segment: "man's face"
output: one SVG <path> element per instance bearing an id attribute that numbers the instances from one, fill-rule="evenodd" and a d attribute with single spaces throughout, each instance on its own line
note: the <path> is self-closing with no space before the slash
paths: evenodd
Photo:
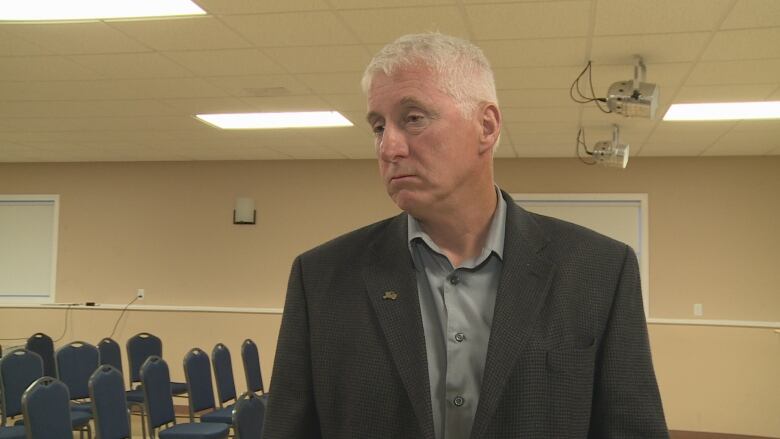
<path id="1" fill-rule="evenodd" d="M 461 199 L 484 163 L 480 158 L 480 124 L 477 117 L 464 118 L 454 99 L 440 90 L 434 73 L 428 67 L 404 67 L 389 77 L 381 72 L 374 77 L 368 96 L 368 121 L 374 131 L 376 152 L 378 157 L 380 172 L 389 195 L 398 206 L 419 219 L 442 202 L 452 202 Z"/>

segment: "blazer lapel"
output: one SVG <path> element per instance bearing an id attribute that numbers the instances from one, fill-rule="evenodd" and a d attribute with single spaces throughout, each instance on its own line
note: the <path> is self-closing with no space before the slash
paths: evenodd
<path id="1" fill-rule="evenodd" d="M 547 242 L 543 233 L 529 214 L 517 206 L 506 193 L 502 193 L 507 203 L 507 217 L 505 238 L 503 267 L 497 293 L 494 315 L 488 347 L 480 398 L 471 434 L 471 439 L 477 439 L 484 433 L 496 409 L 504 388 L 516 364 L 519 354 L 523 348 L 535 323 L 550 286 L 554 271 L 554 264 L 542 258 L 539 253 Z"/>
<path id="2" fill-rule="evenodd" d="M 414 267 L 407 245 L 407 219 L 405 214 L 401 214 L 391 221 L 386 232 L 369 247 L 367 262 L 363 269 L 363 277 L 367 287 L 367 293 L 375 311 L 388 346 L 425 438 L 434 439 L 434 434 L 425 342 Z"/>

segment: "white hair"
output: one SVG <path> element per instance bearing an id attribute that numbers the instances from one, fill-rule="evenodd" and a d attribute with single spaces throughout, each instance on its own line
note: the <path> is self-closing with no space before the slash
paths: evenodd
<path id="1" fill-rule="evenodd" d="M 468 41 L 439 33 L 408 34 L 385 46 L 373 58 L 365 70 L 361 83 L 364 94 L 369 92 L 374 76 L 380 72 L 390 76 L 401 68 L 409 66 L 426 66 L 438 75 L 437 81 L 442 91 L 452 97 L 465 117 L 470 117 L 480 104 L 486 102 L 497 104 L 497 99 L 494 75 L 487 59 L 480 48 Z"/>

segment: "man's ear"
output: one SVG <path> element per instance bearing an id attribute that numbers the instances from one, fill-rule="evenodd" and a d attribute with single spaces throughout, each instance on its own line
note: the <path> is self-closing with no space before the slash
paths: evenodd
<path id="1" fill-rule="evenodd" d="M 495 103 L 485 103 L 482 107 L 479 113 L 480 115 L 480 145 L 479 153 L 481 154 L 492 150 L 492 149 L 497 142 L 500 134 L 502 118 L 499 108 Z"/>

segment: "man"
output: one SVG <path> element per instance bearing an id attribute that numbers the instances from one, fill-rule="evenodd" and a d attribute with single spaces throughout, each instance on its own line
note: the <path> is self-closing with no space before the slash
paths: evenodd
<path id="1" fill-rule="evenodd" d="M 378 52 L 366 70 L 363 83 L 368 99 L 368 122 L 373 129 L 380 172 L 390 197 L 405 213 L 350 233 L 300 255 L 293 265 L 280 333 L 265 428 L 265 439 L 315 438 L 472 439 L 483 438 L 668 438 L 650 356 L 636 258 L 628 246 L 572 224 L 525 212 L 494 185 L 492 159 L 502 125 L 492 72 L 481 50 L 466 41 L 438 34 L 406 35 Z"/>

